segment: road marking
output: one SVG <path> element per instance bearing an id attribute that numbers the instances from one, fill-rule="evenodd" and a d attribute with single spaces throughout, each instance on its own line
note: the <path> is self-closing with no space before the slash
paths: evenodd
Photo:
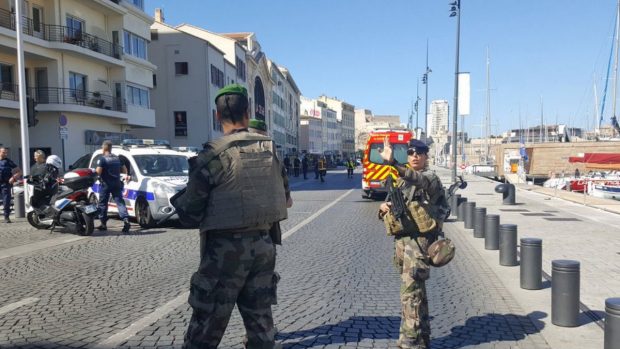
<path id="1" fill-rule="evenodd" d="M 48 248 L 73 242 L 88 238 L 89 237 L 75 236 L 63 236 L 61 237 L 55 238 L 37 242 L 14 247 L 0 250 L 0 259 L 3 259 L 11 257 L 25 254 L 42 249 Z"/>
<path id="2" fill-rule="evenodd" d="M 295 226 L 289 230 L 282 234 L 282 239 L 284 239 L 291 235 L 300 229 L 304 226 L 312 221 L 320 215 L 325 211 L 333 206 L 339 202 L 345 197 L 356 189 L 350 189 L 328 205 L 324 207 Z"/>
<path id="3" fill-rule="evenodd" d="M 39 299 L 40 298 L 28 297 L 30 298 L 26 298 L 14 303 L 12 303 L 1 308 L 0 309 L 0 315 L 3 315 L 12 311 L 22 306 L 30 304 L 38 301 Z"/>
<path id="4" fill-rule="evenodd" d="M 188 291 L 181 294 L 175 298 L 132 324 L 123 330 L 111 336 L 95 345 L 95 348 L 113 348 L 118 346 L 126 341 L 148 326 L 154 323 L 181 305 L 186 303 L 189 296 L 189 291 Z"/>
<path id="5" fill-rule="evenodd" d="M 125 342 L 132 337 L 145 328 L 156 322 L 163 317 L 174 310 L 181 305 L 186 303 L 189 296 L 189 291 L 183 293 L 164 305 L 158 308 L 154 311 L 138 320 L 120 332 L 119 332 L 96 344 L 94 348 L 99 349 L 116 347 Z M 350 189 L 335 200 L 312 215 L 282 235 L 282 239 L 284 239 L 291 235 L 316 218 L 321 214 L 339 202 L 356 189 Z"/>

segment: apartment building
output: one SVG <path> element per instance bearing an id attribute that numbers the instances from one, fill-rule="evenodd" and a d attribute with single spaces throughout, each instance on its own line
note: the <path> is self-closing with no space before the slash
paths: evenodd
<path id="1" fill-rule="evenodd" d="M 319 96 L 319 100 L 327 104 L 328 107 L 336 112 L 336 117 L 340 126 L 341 136 L 340 141 L 341 145 L 342 157 L 346 158 L 354 156 L 355 150 L 355 106 L 335 98 L 324 96 Z"/>
<path id="2" fill-rule="evenodd" d="M 448 131 L 449 107 L 447 100 L 433 100 L 430 106 L 429 123 L 428 121 L 429 135 L 432 137 L 439 136 L 439 135 Z"/>
<path id="3" fill-rule="evenodd" d="M 300 101 L 301 93 L 289 70 L 282 66 L 278 65 L 279 69 L 286 78 L 285 90 L 285 94 L 288 98 L 287 103 L 288 108 L 286 124 L 286 147 L 288 154 L 299 153 L 300 146 L 299 142 L 300 126 Z"/>
<path id="4" fill-rule="evenodd" d="M 70 164 L 79 157 L 99 147 L 104 139 L 120 140 L 129 137 L 135 127 L 155 127 L 155 113 L 151 106 L 151 92 L 156 66 L 148 61 L 149 28 L 154 19 L 145 13 L 143 0 L 31 0 L 21 2 L 23 41 L 27 94 L 36 104 L 36 124 L 29 127 L 29 139 L 31 150 L 40 149 L 63 157 L 65 164 Z M 9 148 L 11 158 L 18 159 L 21 142 L 19 115 L 17 64 L 14 2 L 4 0 L 0 6 L 0 143 Z"/>
<path id="5" fill-rule="evenodd" d="M 156 9 L 155 20 L 151 28 L 151 42 L 149 53 L 152 60 L 158 67 L 155 77 L 156 85 L 153 90 L 153 104 L 156 110 L 156 128 L 138 130 L 134 132 L 142 137 L 151 138 L 166 139 L 174 146 L 189 146 L 200 147 L 203 143 L 222 136 L 221 125 L 216 117 L 215 97 L 219 89 L 230 83 L 239 83 L 245 86 L 245 52 L 235 41 L 187 24 L 176 26 L 166 24 L 161 9 Z"/>
<path id="6" fill-rule="evenodd" d="M 320 120 L 321 126 L 321 130 L 320 134 L 321 138 L 321 154 L 332 157 L 333 160 L 340 159 L 342 155 L 341 144 L 341 133 L 337 120 L 335 111 L 327 106 L 327 104 L 316 99 L 311 99 L 301 96 L 301 114 L 302 121 L 306 120 L 311 121 L 308 117 Z M 310 145 L 310 139 L 304 139 L 301 143 Z M 319 149 L 318 144 L 318 140 L 312 140 L 316 142 L 315 149 Z M 310 150 L 302 148 L 302 152 Z M 309 137 L 312 136 L 309 132 Z M 304 126 L 305 122 L 301 124 Z"/>

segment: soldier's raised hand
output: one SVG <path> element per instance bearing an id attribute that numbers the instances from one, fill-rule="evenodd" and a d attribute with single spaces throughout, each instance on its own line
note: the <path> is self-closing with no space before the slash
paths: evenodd
<path id="1" fill-rule="evenodd" d="M 380 154 L 383 160 L 387 162 L 392 162 L 393 158 L 393 150 L 391 145 L 389 141 L 389 137 L 387 136 L 385 137 L 384 138 L 383 149 L 379 151 Z"/>

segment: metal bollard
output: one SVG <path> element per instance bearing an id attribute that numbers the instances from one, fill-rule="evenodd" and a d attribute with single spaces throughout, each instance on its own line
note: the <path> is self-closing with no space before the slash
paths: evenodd
<path id="1" fill-rule="evenodd" d="M 509 183 L 502 183 L 504 184 L 500 184 L 495 187 L 495 191 L 498 193 L 502 193 L 503 199 L 503 204 L 506 205 L 515 205 L 516 203 L 516 189 L 514 185 Z"/>
<path id="2" fill-rule="evenodd" d="M 465 205 L 467 201 L 467 198 L 465 197 L 461 197 L 460 199 L 459 197 L 459 202 L 457 206 L 457 221 L 464 221 L 465 211 Z"/>
<path id="3" fill-rule="evenodd" d="M 579 309 L 580 287 L 580 262 L 573 260 L 554 260 L 552 263 L 552 307 L 551 311 L 552 319 L 552 324 L 559 326 L 570 327 L 574 327 L 579 325 L 578 321 Z"/>
<path id="4" fill-rule="evenodd" d="M 513 224 L 501 224 L 499 228 L 499 253 L 500 265 L 505 266 L 514 266 L 518 265 L 517 258 L 517 225 Z"/>
<path id="5" fill-rule="evenodd" d="M 15 218 L 24 218 L 25 216 L 25 203 L 24 192 L 21 192 L 17 194 L 13 197 L 14 211 Z"/>
<path id="6" fill-rule="evenodd" d="M 461 197 L 461 195 L 459 194 L 455 194 L 452 198 L 450 203 L 451 207 L 451 211 L 452 215 L 456 217 L 457 215 L 457 210 L 459 201 L 458 201 Z"/>
<path id="7" fill-rule="evenodd" d="M 533 290 L 537 290 L 542 288 L 542 239 L 534 238 L 520 238 L 521 245 L 520 256 L 520 287 L 524 289 Z"/>
<path id="8" fill-rule="evenodd" d="M 474 219 L 474 237 L 477 238 L 484 238 L 485 234 L 485 226 L 486 212 L 486 208 L 478 207 L 475 208 Z"/>
<path id="9" fill-rule="evenodd" d="M 608 298 L 605 302 L 605 308 L 606 312 L 605 319 L 604 344 L 604 349 L 620 349 L 620 298 Z"/>
<path id="10" fill-rule="evenodd" d="M 500 216 L 495 214 L 490 214 L 486 216 L 485 223 L 485 249 L 490 250 L 499 250 L 499 234 Z"/>
<path id="11" fill-rule="evenodd" d="M 473 229 L 474 227 L 474 211 L 476 206 L 476 202 L 466 202 L 465 207 L 464 228 L 469 229 Z"/>

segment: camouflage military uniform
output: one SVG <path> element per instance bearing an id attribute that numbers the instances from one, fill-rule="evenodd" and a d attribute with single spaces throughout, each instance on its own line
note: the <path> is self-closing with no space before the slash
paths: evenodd
<path id="1" fill-rule="evenodd" d="M 230 229 L 204 229 L 206 219 L 205 215 L 213 188 L 230 175 L 222 164 L 224 160 L 220 157 L 206 163 L 190 162 L 190 178 L 185 193 L 172 201 L 182 222 L 189 222 L 193 225 L 200 225 L 200 267 L 191 277 L 189 302 L 193 309 L 192 317 L 185 336 L 184 348 L 217 348 L 223 336 L 233 309 L 236 304 L 243 319 L 247 334 L 247 349 L 272 349 L 275 345 L 275 329 L 273 321 L 271 306 L 276 300 L 276 285 L 278 277 L 274 271 L 275 265 L 275 246 L 269 234 L 272 224 L 261 224 L 249 227 Z M 283 181 L 286 195 L 290 195 L 288 183 Z M 236 132 L 245 132 L 244 128 Z"/>
<path id="2" fill-rule="evenodd" d="M 449 208 L 440 179 L 430 170 L 414 171 L 409 169 L 399 168 L 401 176 L 405 183 L 403 193 L 406 198 L 413 197 L 428 201 L 428 212 L 438 225 L 436 232 L 406 234 L 395 238 L 395 263 L 401 275 L 401 292 L 402 315 L 398 344 L 400 348 L 430 349 L 430 322 L 427 296 L 425 282 L 430 276 L 430 269 L 429 258 L 426 252 L 429 245 L 437 239 L 437 233 L 441 228 L 445 214 Z"/>

